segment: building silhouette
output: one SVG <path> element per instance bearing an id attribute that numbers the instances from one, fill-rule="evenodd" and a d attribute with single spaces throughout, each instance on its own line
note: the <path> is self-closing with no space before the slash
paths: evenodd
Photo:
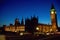
<path id="1" fill-rule="evenodd" d="M 15 21 L 15 26 L 20 26 L 20 23 L 18 18 L 16 18 Z"/>
<path id="2" fill-rule="evenodd" d="M 34 17 L 28 18 L 25 19 L 25 25 L 22 17 L 21 23 L 20 23 L 18 18 L 15 19 L 15 24 L 13 25 L 8 26 L 4 27 L 5 32 L 6 31 L 17 32 L 21 31 L 19 32 L 30 32 L 32 33 L 37 32 L 42 33 L 46 33 L 50 32 L 48 33 L 53 32 L 54 33 L 58 31 L 57 27 L 58 29 L 57 23 L 57 19 L 56 8 L 55 10 L 53 3 L 50 10 L 51 23 L 52 24 L 46 24 L 38 23 L 38 17 L 32 16 Z"/>
<path id="3" fill-rule="evenodd" d="M 24 25 L 24 21 L 22 17 L 21 24 L 22 25 Z"/>
<path id="4" fill-rule="evenodd" d="M 30 18 L 32 19 L 27 18 L 26 20 L 25 18 L 25 27 L 26 31 L 31 32 L 37 31 L 36 30 L 37 25 L 38 27 L 38 18 L 34 16 L 32 17 Z"/>

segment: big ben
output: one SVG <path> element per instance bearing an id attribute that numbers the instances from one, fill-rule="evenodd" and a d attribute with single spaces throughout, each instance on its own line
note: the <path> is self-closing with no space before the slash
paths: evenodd
<path id="1" fill-rule="evenodd" d="M 53 4 L 52 4 L 50 12 L 51 18 L 52 30 L 52 31 L 56 32 L 57 30 L 57 16 L 56 11 Z"/>

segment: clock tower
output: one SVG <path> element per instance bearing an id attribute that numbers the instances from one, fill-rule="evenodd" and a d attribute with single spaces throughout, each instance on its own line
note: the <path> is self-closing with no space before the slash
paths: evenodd
<path id="1" fill-rule="evenodd" d="M 55 32 L 57 31 L 57 16 L 56 11 L 53 4 L 52 3 L 51 11 L 50 9 L 51 21 L 52 27 L 52 31 Z"/>

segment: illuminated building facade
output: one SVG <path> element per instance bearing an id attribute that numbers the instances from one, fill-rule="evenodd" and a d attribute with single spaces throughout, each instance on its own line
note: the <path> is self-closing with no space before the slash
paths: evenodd
<path id="1" fill-rule="evenodd" d="M 44 32 L 45 33 L 50 32 L 54 32 L 58 31 L 57 27 L 58 29 L 57 22 L 57 16 L 56 11 L 53 4 L 52 5 L 50 12 L 51 21 L 51 25 L 47 24 L 41 24 L 41 22 L 38 26 L 37 28 L 36 26 L 36 30 L 38 30 L 40 32 Z"/>
<path id="2" fill-rule="evenodd" d="M 57 26 L 58 28 L 57 23 L 57 16 L 56 11 L 53 4 L 52 5 L 50 12 L 51 21 L 51 25 L 49 24 L 44 24 L 38 23 L 38 17 L 36 17 L 34 16 L 29 19 L 30 18 L 26 18 L 25 21 L 25 25 L 23 20 L 23 18 L 20 24 L 19 19 L 16 18 L 15 20 L 15 24 L 13 25 L 12 25 L 5 27 L 5 31 L 6 31 L 19 32 L 20 31 L 21 32 L 22 31 L 34 33 L 34 32 L 47 33 L 54 32 L 58 31 Z"/>
<path id="3" fill-rule="evenodd" d="M 50 9 L 51 21 L 53 31 L 56 31 L 57 27 L 57 16 L 56 11 L 53 4 L 52 3 L 51 11 Z"/>
<path id="4" fill-rule="evenodd" d="M 21 24 L 20 23 L 18 18 L 15 19 L 15 24 L 14 25 L 10 24 L 10 26 L 5 26 L 4 29 L 5 27 L 5 31 L 17 32 L 21 32 L 25 31 L 25 25 L 22 23 L 24 23 L 22 19 Z"/>

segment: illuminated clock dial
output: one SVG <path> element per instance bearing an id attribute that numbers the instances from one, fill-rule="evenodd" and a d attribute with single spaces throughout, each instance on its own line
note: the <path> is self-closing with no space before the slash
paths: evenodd
<path id="1" fill-rule="evenodd" d="M 51 13 L 52 14 L 54 14 L 53 10 Z"/>
<path id="2" fill-rule="evenodd" d="M 55 13 L 56 13 L 56 12 L 55 11 Z"/>

